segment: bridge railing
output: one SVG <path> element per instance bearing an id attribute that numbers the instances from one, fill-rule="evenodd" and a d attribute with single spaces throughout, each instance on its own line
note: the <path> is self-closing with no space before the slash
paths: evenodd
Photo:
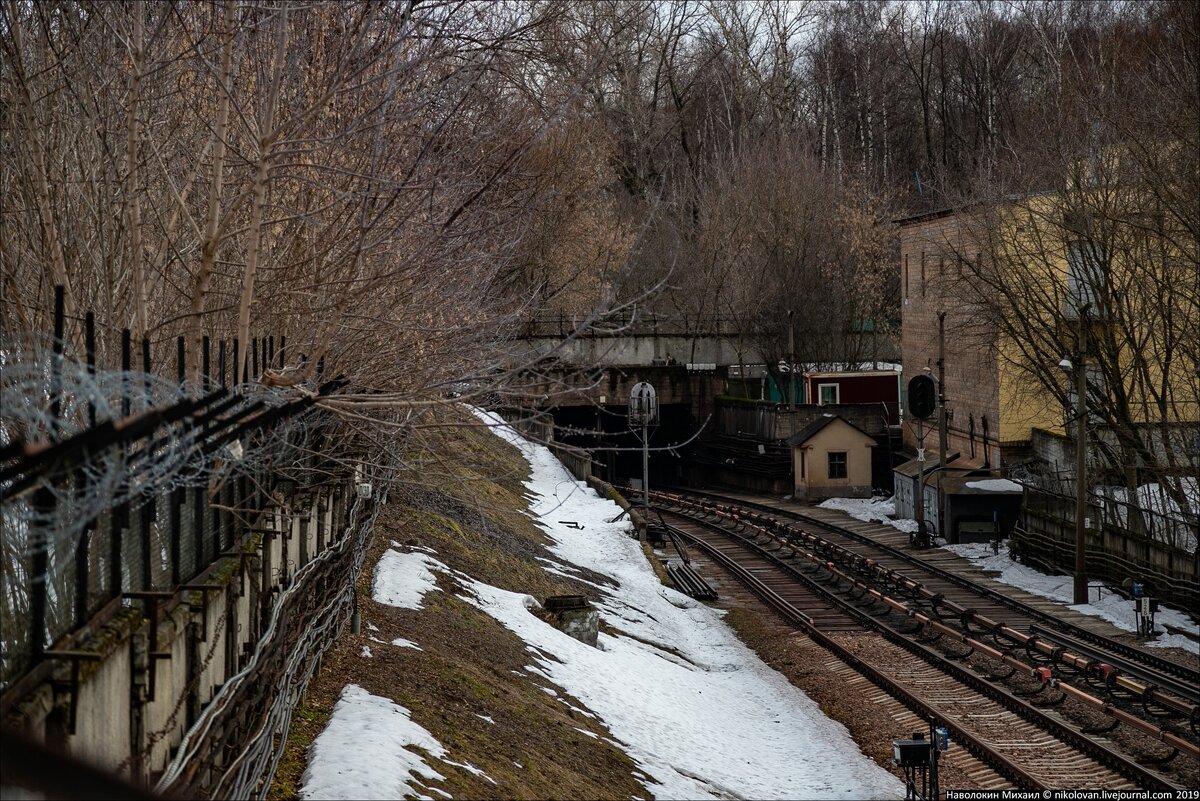
<path id="1" fill-rule="evenodd" d="M 663 315 L 652 313 L 645 313 L 612 315 L 593 320 L 586 317 L 563 313 L 537 316 L 526 322 L 522 328 L 523 338 L 564 338 L 571 335 L 590 337 L 635 336 L 737 337 L 747 330 L 746 321 L 732 317 L 705 315 Z"/>

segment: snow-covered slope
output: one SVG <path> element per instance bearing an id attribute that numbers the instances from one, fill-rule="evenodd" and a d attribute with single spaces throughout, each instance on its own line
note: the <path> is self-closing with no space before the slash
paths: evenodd
<path id="1" fill-rule="evenodd" d="M 536 521 L 553 540 L 550 570 L 574 573 L 582 566 L 614 580 L 597 606 L 611 633 L 601 632 L 597 649 L 571 638 L 529 612 L 535 599 L 481 582 L 446 566 L 432 553 L 391 554 L 377 565 L 373 593 L 377 601 L 418 609 L 425 594 L 438 591 L 433 574 L 447 573 L 461 589 L 457 593 L 525 641 L 529 655 L 526 674 L 575 698 L 601 719 L 615 741 L 649 778 L 646 789 L 660 799 L 794 798 L 902 798 L 902 783 L 862 753 L 842 725 L 824 716 L 814 702 L 744 646 L 721 620 L 722 614 L 660 584 L 625 522 L 611 522 L 622 510 L 571 476 L 545 447 L 531 444 L 496 417 L 476 409 L 476 414 L 498 435 L 515 445 L 530 463 L 532 475 L 526 484 Z M 390 793 L 402 794 L 428 772 L 448 755 L 400 706 L 348 687 L 326 731 L 316 739 L 303 797 L 335 797 L 340 783 L 357 790 L 371 776 Z M 411 746 L 420 746 L 431 759 L 411 759 Z M 410 757 L 396 758 L 395 748 L 408 750 Z M 574 701 L 555 693 L 564 705 Z M 369 738 L 370 748 L 355 746 Z"/>

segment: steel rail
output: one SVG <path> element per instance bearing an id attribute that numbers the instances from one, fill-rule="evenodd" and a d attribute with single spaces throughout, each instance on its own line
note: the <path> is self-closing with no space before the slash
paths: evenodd
<path id="1" fill-rule="evenodd" d="M 944 580 L 1001 605 L 1005 606 L 1042 623 L 1053 626 L 1079 640 L 1108 649 L 1113 653 L 1130 661 L 1130 673 L 1134 672 L 1132 663 L 1138 662 L 1162 674 L 1168 675 L 1194 685 L 1200 685 L 1200 672 L 1174 662 L 1092 632 L 1067 621 L 1063 621 L 1037 608 L 893 547 L 847 528 L 815 518 L 793 510 L 780 508 L 719 494 L 675 489 L 672 493 L 662 493 L 684 498 L 685 494 L 705 498 L 716 498 L 729 502 L 731 508 L 736 508 L 733 504 L 781 514 L 875 548 Z M 941 600 L 960 614 L 969 610 L 946 600 Z M 1145 679 L 1153 683 L 1156 677 L 1146 674 Z M 782 525 L 778 520 L 768 517 L 769 521 L 776 525 Z M 859 558 L 867 558 L 848 550 L 847 552 Z M 845 549 L 835 543 L 829 543 L 832 547 Z M 898 576 L 903 574 L 880 567 Z M 797 531 L 802 535 L 810 532 Z"/>
<path id="2" fill-rule="evenodd" d="M 1088 753 L 1125 776 L 1146 786 L 1175 789 L 1170 782 L 1063 722 L 1055 720 L 1005 689 L 986 681 L 870 615 L 769 551 L 763 549 L 761 544 L 748 540 L 739 533 L 730 531 L 707 519 L 701 519 L 696 522 L 739 540 L 782 567 L 806 585 L 860 619 L 868 629 L 879 631 L 885 638 L 901 646 L 964 683 L 1001 704 L 1083 752 Z M 897 611 L 903 610 L 923 624 L 927 622 L 942 626 L 940 633 L 947 634 L 1041 680 L 1044 686 L 1053 686 L 1123 722 L 1140 729 L 1175 748 L 1196 748 L 1192 744 L 1086 694 L 1052 679 L 1048 671 L 1040 672 L 940 623 L 932 618 L 913 612 L 898 602 L 855 580 L 815 554 L 805 554 L 808 560 L 844 581 L 851 582 Z M 780 541 L 775 535 L 760 526 L 750 526 L 770 540 Z M 799 553 L 792 544 L 785 541 L 781 544 L 793 551 L 793 556 Z M 716 517 L 732 517 L 713 509 Z"/>
<path id="3" fill-rule="evenodd" d="M 1036 668 L 1011 658 L 1008 654 L 970 637 L 970 627 L 965 625 L 966 616 L 974 610 L 963 612 L 966 635 L 944 625 L 939 617 L 931 617 L 910 611 L 906 604 L 894 607 L 945 635 L 961 641 L 998 659 L 1009 666 L 1045 683 L 1052 680 L 1064 691 L 1104 713 L 1176 748 L 1200 757 L 1200 748 L 1169 731 L 1110 706 L 1101 699 L 1062 683 L 1045 668 Z M 1038 642 L 1036 636 L 1031 637 L 981 616 L 991 634 L 1001 633 L 1025 643 L 1027 651 L 1032 647 L 1052 656 L 1051 661 L 1070 666 L 1084 675 L 1095 669 L 1105 676 L 1106 682 L 1116 683 L 1138 696 L 1143 703 L 1152 702 L 1183 715 L 1193 727 L 1199 715 L 1196 706 L 1159 691 L 1157 687 L 1139 684 L 1121 676 L 1111 665 L 1069 652 L 1064 647 Z M 799 534 L 810 543 L 818 546 L 820 557 L 808 553 L 811 560 L 891 605 L 897 603 L 865 584 L 837 570 L 828 559 L 830 549 L 853 555 L 852 566 L 863 558 L 807 532 L 798 532 L 783 526 L 784 533 Z M 768 528 L 744 521 L 736 512 L 726 512 L 715 506 L 707 507 L 700 505 L 701 509 L 726 518 L 739 525 L 750 525 L 769 537 L 778 536 Z M 907 590 L 915 599 L 917 588 L 925 589 L 906 577 L 900 576 L 899 588 Z M 668 493 L 660 493 L 659 497 L 671 498 L 677 505 L 679 500 Z M 684 500 L 685 505 L 696 505 Z M 870 568 L 870 559 L 864 563 Z M 926 589 L 924 595 L 932 597 Z"/>
<path id="4" fill-rule="evenodd" d="M 859 656 L 818 628 L 810 617 L 790 603 L 735 560 L 713 546 L 677 527 L 666 524 L 676 535 L 687 540 L 727 569 L 789 622 L 803 629 L 807 636 L 911 710 L 919 713 L 926 719 L 933 718 L 946 727 L 950 734 L 973 755 L 1022 788 L 1036 790 L 1048 789 L 1041 781 L 1017 764 L 953 721 L 946 719 L 929 703 L 889 676 L 878 667 Z"/>

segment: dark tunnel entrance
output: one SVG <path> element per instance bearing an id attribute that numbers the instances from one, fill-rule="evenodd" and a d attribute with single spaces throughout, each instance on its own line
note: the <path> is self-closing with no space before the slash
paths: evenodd
<path id="1" fill-rule="evenodd" d="M 642 445 L 639 430 L 636 434 L 628 428 L 628 405 L 607 404 L 602 406 L 577 406 L 559 407 L 551 410 L 555 425 L 555 439 L 566 444 L 586 449 L 592 452 L 594 474 L 605 481 L 620 485 L 628 484 L 631 478 L 642 479 Z M 694 444 L 681 445 L 696 436 L 700 422 L 696 421 L 689 405 L 681 403 L 661 405 L 659 426 L 650 428 L 650 450 L 649 469 L 651 487 L 685 484 L 687 463 Z M 681 446 L 666 450 L 673 445 Z"/>

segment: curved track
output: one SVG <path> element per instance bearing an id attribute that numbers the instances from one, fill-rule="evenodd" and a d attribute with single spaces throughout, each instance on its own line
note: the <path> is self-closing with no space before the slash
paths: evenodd
<path id="1" fill-rule="evenodd" d="M 930 631 L 945 627 L 937 621 L 906 609 L 902 603 L 865 585 L 802 545 L 716 509 L 678 503 L 678 497 L 659 495 L 664 513 L 674 522 L 670 529 L 726 567 L 794 624 L 920 715 L 935 717 L 951 728 L 954 739 L 998 772 L 1022 787 L 1047 789 L 1059 787 L 1174 787 L 1167 779 L 1115 750 L 1104 738 L 1090 735 L 1048 714 L 986 677 L 959 665 L 928 645 Z M 917 626 L 906 631 L 883 619 L 901 608 Z M 1005 656 L 963 634 L 956 638 L 1004 661 Z M 870 641 L 870 662 L 861 652 L 863 643 Z M 731 523 L 743 531 L 731 532 L 717 523 Z M 1027 694 L 1033 695 L 1056 684 L 1051 681 Z M 1029 669 L 1011 657 L 1007 663 Z"/>
<path id="2" fill-rule="evenodd" d="M 678 491 L 659 495 L 663 499 L 709 504 L 716 510 L 762 526 L 790 538 L 799 536 L 844 568 L 869 579 L 870 583 L 894 590 L 928 606 L 939 620 L 953 619 L 965 632 L 992 638 L 999 646 L 1022 649 L 1029 660 L 1052 666 L 1080 679 L 1096 693 L 1115 702 L 1133 702 L 1146 718 L 1162 722 L 1180 721 L 1200 735 L 1200 673 L 1188 666 L 1085 629 L 920 558 L 846 528 L 791 510 L 756 503 L 734 496 Z"/>

